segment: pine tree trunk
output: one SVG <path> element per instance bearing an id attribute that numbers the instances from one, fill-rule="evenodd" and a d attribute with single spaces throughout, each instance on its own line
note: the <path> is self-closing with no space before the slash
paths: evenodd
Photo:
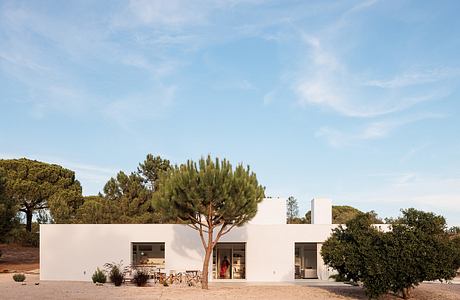
<path id="1" fill-rule="evenodd" d="M 32 228 L 32 222 L 33 214 L 31 210 L 28 210 L 24 213 L 26 213 L 26 230 L 29 232 L 31 232 Z"/>
<path id="2" fill-rule="evenodd" d="M 403 298 L 405 299 L 409 299 L 411 296 L 411 289 L 410 287 L 408 288 L 403 288 L 402 290 Z"/>
<path id="3" fill-rule="evenodd" d="M 212 252 L 212 240 L 210 241 L 208 241 L 208 246 L 207 246 L 204 260 L 203 264 L 202 275 L 202 289 L 208 289 L 208 277 L 209 263 Z"/>

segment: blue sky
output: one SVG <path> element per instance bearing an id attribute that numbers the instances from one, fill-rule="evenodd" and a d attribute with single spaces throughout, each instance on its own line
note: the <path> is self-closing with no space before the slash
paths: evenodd
<path id="1" fill-rule="evenodd" d="M 251 165 L 270 196 L 294 196 L 299 199 L 302 215 L 309 207 L 309 200 L 315 196 L 328 197 L 336 204 L 348 204 L 364 210 L 373 209 L 383 216 L 396 216 L 400 208 L 415 207 L 445 215 L 450 225 L 460 225 L 460 90 L 460 25 L 458 1 L 239 1 L 170 1 L 0 1 L 0 158 L 26 157 L 56 163 L 75 170 L 86 194 L 96 194 L 118 170 L 133 171 L 147 153 L 164 156 L 176 164 L 208 154 Z"/>

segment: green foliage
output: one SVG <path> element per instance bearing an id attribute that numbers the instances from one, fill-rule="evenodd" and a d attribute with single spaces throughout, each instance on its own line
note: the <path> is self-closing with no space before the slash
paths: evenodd
<path id="1" fill-rule="evenodd" d="M 105 185 L 103 191 L 104 193 L 97 196 L 84 197 L 82 205 L 77 208 L 75 223 L 107 224 L 114 223 L 160 223 L 169 221 L 154 210 L 151 199 L 156 188 L 157 182 L 162 175 L 170 169 L 170 162 L 158 156 L 154 157 L 152 154 L 148 154 L 144 162 L 139 164 L 138 171 L 127 174 L 121 171 L 115 177 L 110 179 Z"/>
<path id="2" fill-rule="evenodd" d="M 7 238 L 6 242 L 10 243 L 19 244 L 23 246 L 35 247 L 39 247 L 39 233 L 35 230 L 30 231 L 32 232 L 27 231 L 23 226 L 20 226 L 13 228 L 10 232 Z"/>
<path id="3" fill-rule="evenodd" d="M 454 227 L 450 227 L 448 230 L 448 233 L 455 236 L 460 236 L 460 226 L 452 226 Z"/>
<path id="4" fill-rule="evenodd" d="M 454 265 L 456 265 L 460 267 L 460 236 L 455 236 L 451 241 L 451 250 L 453 254 L 454 261 Z M 457 276 L 459 276 L 460 274 L 460 269 L 458 269 L 457 270 Z"/>
<path id="5" fill-rule="evenodd" d="M 305 219 L 300 217 L 297 217 L 293 218 L 291 220 L 287 220 L 288 224 L 305 224 Z"/>
<path id="6" fill-rule="evenodd" d="M 20 224 L 14 227 L 5 238 L 5 243 L 16 244 L 23 246 L 30 247 L 39 247 L 39 224 L 35 222 L 32 224 L 32 228 L 31 232 L 27 231 L 24 224 Z"/>
<path id="7" fill-rule="evenodd" d="M 149 278 L 149 273 L 145 270 L 141 268 L 137 268 L 135 271 L 133 278 L 133 282 L 138 286 L 141 287 L 146 285 Z"/>
<path id="8" fill-rule="evenodd" d="M 107 200 L 100 196 L 85 196 L 84 199 L 83 204 L 78 208 L 76 216 L 76 222 L 86 224 L 104 224 L 119 223 L 118 220 L 120 219 L 119 214 L 120 214 L 119 210 L 116 206 L 116 203 Z"/>
<path id="9" fill-rule="evenodd" d="M 171 165 L 169 160 L 163 159 L 159 156 L 154 157 L 152 154 L 148 154 L 144 162 L 139 164 L 138 173 L 143 179 L 146 184 L 151 191 L 155 191 L 157 183 L 160 177 L 171 169 Z"/>
<path id="10" fill-rule="evenodd" d="M 81 194 L 81 188 L 80 184 L 75 178 L 74 172 L 57 165 L 22 158 L 20 159 L 0 160 L 0 168 L 3 168 L 6 179 L 5 188 L 5 193 L 6 197 L 13 200 L 19 207 L 19 211 L 26 215 L 26 228 L 29 233 L 32 229 L 32 218 L 34 213 L 38 210 L 49 209 L 53 218 L 55 213 L 58 219 L 66 213 L 61 213 L 61 205 L 67 205 L 74 206 L 75 203 L 67 203 L 67 198 L 58 195 L 63 192 L 74 192 L 77 196 Z M 60 200 L 50 201 L 53 197 L 60 198 Z M 74 202 L 74 197 L 70 197 L 69 201 Z"/>
<path id="11" fill-rule="evenodd" d="M 4 170 L 0 168 L 0 243 L 6 242 L 10 233 L 12 229 L 19 226 L 19 221 L 17 217 L 17 213 L 19 208 L 15 201 L 11 198 L 6 196 L 5 189 L 5 183 Z"/>
<path id="12" fill-rule="evenodd" d="M 232 226 L 240 226 L 254 217 L 257 211 L 257 206 L 262 200 L 264 196 L 264 188 L 258 184 L 256 175 L 246 168 L 239 164 L 233 171 L 231 164 L 226 160 L 221 161 L 217 158 L 214 162 L 209 155 L 207 159 L 201 158 L 198 165 L 192 161 L 172 169 L 160 182 L 160 188 L 154 198 L 154 205 L 165 214 L 191 224 L 201 224 L 201 220 L 209 220 L 211 227 L 222 225 L 223 227 Z"/>
<path id="13" fill-rule="evenodd" d="M 153 211 L 151 201 L 152 194 L 150 190 L 145 187 L 143 178 L 138 173 L 132 173 L 128 176 L 123 172 L 119 172 L 116 178 L 111 178 L 104 187 L 104 198 L 117 205 L 113 206 L 119 210 L 114 212 L 118 223 L 149 223 L 153 222 Z"/>
<path id="14" fill-rule="evenodd" d="M 128 268 L 123 266 L 122 262 L 118 263 L 106 263 L 104 266 L 106 269 L 109 276 L 109 280 L 116 286 L 121 286 L 125 279 L 125 275 L 128 270 Z"/>
<path id="15" fill-rule="evenodd" d="M 444 218 L 431 213 L 424 212 L 413 209 L 402 210 L 402 216 L 393 222 L 391 231 L 385 233 L 378 230 L 373 226 L 375 216 L 371 213 L 359 214 L 354 218 L 346 223 L 346 227 L 340 226 L 334 230 L 332 235 L 323 245 L 321 254 L 326 264 L 338 271 L 340 277 L 353 282 L 362 282 L 370 298 L 376 298 L 390 291 L 402 294 L 404 298 L 410 297 L 410 291 L 421 282 L 427 280 L 447 280 L 455 276 L 455 272 L 460 266 L 460 250 L 456 250 L 459 242 L 452 240 L 446 230 Z"/>
<path id="16" fill-rule="evenodd" d="M 347 222 L 363 212 L 353 207 L 349 206 L 332 206 L 332 223 L 335 224 L 346 224 Z M 376 224 L 383 223 L 383 221 L 378 218 L 376 213 L 372 211 L 370 213 L 373 219 L 373 223 Z M 311 223 L 311 211 L 308 211 L 305 215 L 304 221 L 307 225 Z"/>
<path id="17" fill-rule="evenodd" d="M 296 219 L 298 219 L 299 210 L 298 207 L 298 203 L 297 199 L 291 196 L 287 199 L 287 222 L 288 224 L 295 223 Z"/>
<path id="18" fill-rule="evenodd" d="M 13 280 L 16 282 L 21 282 L 25 281 L 26 277 L 25 274 L 19 273 L 18 274 L 14 274 L 13 276 Z"/>
<path id="19" fill-rule="evenodd" d="M 209 155 L 207 159 L 203 158 L 197 163 L 190 161 L 180 166 L 176 166 L 160 178 L 158 189 L 154 194 L 153 200 L 155 208 L 170 218 L 184 222 L 199 232 L 202 243 L 206 253 L 203 265 L 202 287 L 207 289 L 208 269 L 209 259 L 213 248 L 221 236 L 225 234 L 234 227 L 242 225 L 254 217 L 257 211 L 257 206 L 262 200 L 264 196 L 264 188 L 260 186 L 254 173 L 240 164 L 234 170 L 227 160 L 212 159 Z M 213 237 L 215 230 L 217 234 Z"/>
<path id="20" fill-rule="evenodd" d="M 49 198 L 48 203 L 52 216 L 53 222 L 58 223 L 75 223 L 77 220 L 77 212 L 84 202 L 84 198 L 81 194 L 81 191 L 72 190 L 66 189 L 68 190 L 61 190 L 56 193 Z"/>
<path id="21" fill-rule="evenodd" d="M 93 283 L 106 283 L 107 277 L 103 271 L 98 268 L 97 268 L 95 272 L 93 273 L 92 278 Z"/>

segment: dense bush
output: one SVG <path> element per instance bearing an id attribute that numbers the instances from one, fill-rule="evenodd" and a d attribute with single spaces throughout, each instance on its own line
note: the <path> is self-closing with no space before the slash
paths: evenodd
<path id="1" fill-rule="evenodd" d="M 26 278 L 27 277 L 23 274 L 14 274 L 13 276 L 13 280 L 16 282 L 23 282 Z"/>
<path id="2" fill-rule="evenodd" d="M 109 276 L 110 281 L 116 286 L 121 286 L 125 279 L 125 275 L 128 270 L 127 267 L 123 267 L 122 262 L 121 262 L 117 264 L 115 263 L 106 263 L 104 266 L 106 269 Z"/>
<path id="3" fill-rule="evenodd" d="M 146 285 L 149 278 L 149 273 L 142 269 L 136 269 L 133 278 L 133 282 L 138 286 L 144 286 Z"/>
<path id="4" fill-rule="evenodd" d="M 388 232 L 383 232 L 373 227 L 372 214 L 361 214 L 346 223 L 346 227 L 340 226 L 334 230 L 332 235 L 323 245 L 321 254 L 326 264 L 338 271 L 339 278 L 356 283 L 362 283 L 369 298 L 376 298 L 390 291 L 400 294 L 405 298 L 409 298 L 412 290 L 422 281 L 447 280 L 452 279 L 460 265 L 460 252 L 457 248 L 460 242 L 451 238 L 446 230 L 445 219 L 441 216 L 413 209 L 403 210 L 402 217 L 392 221 L 392 230 Z"/>
<path id="5" fill-rule="evenodd" d="M 118 267 L 116 266 L 114 266 L 111 270 L 109 274 L 110 281 L 116 286 L 120 286 L 123 282 L 124 281 L 124 277 L 122 273 Z"/>
<path id="6" fill-rule="evenodd" d="M 98 268 L 97 268 L 95 272 L 93 273 L 92 278 L 93 283 L 106 283 L 107 278 L 103 271 Z"/>
<path id="7" fill-rule="evenodd" d="M 11 230 L 7 238 L 7 243 L 18 244 L 23 246 L 34 247 L 39 247 L 39 233 L 35 231 L 31 232 L 26 231 L 24 227 L 20 226 Z"/>

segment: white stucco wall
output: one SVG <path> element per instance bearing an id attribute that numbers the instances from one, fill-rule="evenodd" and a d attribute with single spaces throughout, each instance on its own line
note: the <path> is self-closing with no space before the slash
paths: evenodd
<path id="1" fill-rule="evenodd" d="M 94 270 L 107 262 L 117 262 L 122 260 L 129 265 L 131 261 L 131 242 L 165 242 L 165 252 L 166 270 L 201 269 L 204 255 L 198 232 L 184 225 L 168 224 L 127 224 L 97 225 L 75 224 L 71 225 L 59 224 L 40 225 L 40 280 L 66 280 L 89 281 Z M 333 225 L 289 224 L 261 225 L 249 224 L 240 228 L 235 228 L 222 238 L 220 242 L 246 242 L 246 281 L 270 282 L 289 281 L 294 281 L 294 248 L 295 242 L 310 242 L 321 243 L 330 235 Z M 318 270 L 322 269 L 322 261 L 318 253 Z M 321 275 L 320 279 L 327 279 L 328 275 L 322 271 Z"/>
<path id="2" fill-rule="evenodd" d="M 311 200 L 311 224 L 331 224 L 332 222 L 332 202 L 330 199 L 324 198 L 315 198 Z"/>
<path id="3" fill-rule="evenodd" d="M 258 204 L 258 208 L 256 216 L 251 220 L 250 219 L 249 224 L 286 224 L 286 209 L 287 211 L 286 203 L 286 199 L 282 198 L 265 198 L 262 202 Z"/>

